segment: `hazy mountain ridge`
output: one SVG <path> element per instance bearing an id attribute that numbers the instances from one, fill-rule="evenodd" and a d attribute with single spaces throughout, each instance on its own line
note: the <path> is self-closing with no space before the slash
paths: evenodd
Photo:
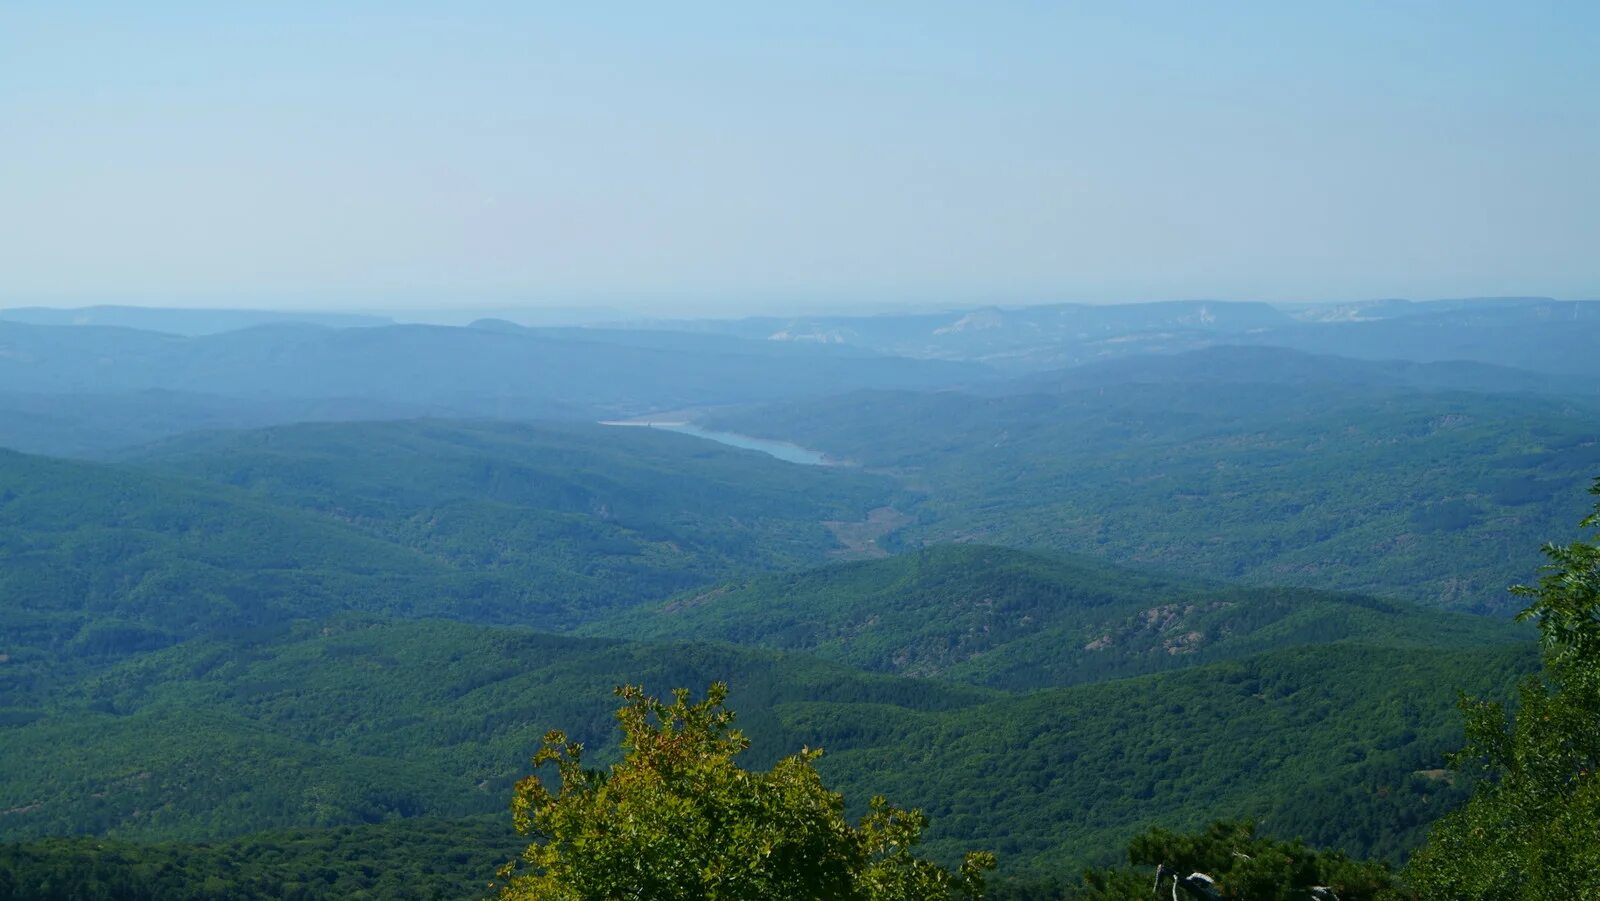
<path id="1" fill-rule="evenodd" d="M 1265 345 L 1218 345 L 1172 354 L 1151 354 L 1120 358 L 1064 369 L 1044 371 L 975 387 L 975 393 L 992 394 L 1075 391 L 1125 384 L 1205 384 L 1230 383 L 1362 386 L 1387 391 L 1402 389 L 1496 393 L 1537 393 L 1589 399 L 1600 396 L 1600 388 L 1562 375 L 1466 360 L 1419 362 L 1403 359 L 1366 360 Z"/>
<path id="2" fill-rule="evenodd" d="M 873 316 L 761 317 L 727 321 L 657 321 L 655 327 L 736 335 L 744 338 L 864 347 L 907 357 L 977 361 L 1010 371 L 1053 369 L 1146 354 L 1169 354 L 1227 344 L 1265 345 L 1372 359 L 1465 360 L 1561 374 L 1594 373 L 1584 343 L 1591 347 L 1600 324 L 1600 301 L 1558 301 L 1547 298 L 1475 298 L 1424 302 L 1394 300 L 1346 304 L 1275 305 L 1224 301 L 1182 301 L 1105 305 L 1069 304 L 953 310 L 945 313 L 885 314 Z"/>
<path id="3" fill-rule="evenodd" d="M 857 346 L 905 357 L 976 361 L 1004 369 L 1025 370 L 1083 363 L 1111 353 L 1160 352 L 1203 346 L 1216 336 L 1288 324 L 1293 320 L 1265 303 L 1174 301 L 1123 305 L 1060 304 L 1015 308 L 988 307 L 934 314 L 816 317 L 754 317 L 744 320 L 660 322 L 659 327 L 710 332 L 771 341 Z"/>
<path id="4" fill-rule="evenodd" d="M 366 327 L 392 325 L 395 321 L 389 316 L 356 313 L 200 308 L 178 308 L 102 305 L 74 308 L 18 307 L 0 309 L 0 320 L 38 325 L 81 326 L 111 326 L 191 336 L 211 334 L 268 324 L 294 323 L 335 327 Z"/>
<path id="5" fill-rule="evenodd" d="M 536 331 L 410 325 L 339 328 L 277 323 L 190 338 L 121 328 L 32 325 L 0 321 L 0 381 L 10 392 L 116 394 L 164 390 L 282 401 L 338 398 L 449 409 L 456 415 L 531 419 L 573 414 L 597 419 L 684 406 L 819 395 L 865 386 L 932 388 L 987 378 L 987 370 L 975 364 L 889 358 L 877 355 L 826 354 L 827 365 L 818 365 L 814 357 L 752 341 L 716 352 L 542 335 Z"/>
<path id="6" fill-rule="evenodd" d="M 162 390 L 149 390 L 120 394 L 0 392 L 0 447 L 36 454 L 97 459 L 113 457 L 128 448 L 187 433 L 258 428 L 294 423 L 447 418 L 454 412 L 449 406 L 343 397 L 318 398 L 248 399 L 211 394 Z M 552 406 L 552 417 L 562 419 L 582 419 L 577 409 Z"/>
<path id="7" fill-rule="evenodd" d="M 1261 304 L 1198 302 L 967 310 L 942 314 L 656 323 L 653 328 L 533 328 L 485 319 L 471 327 L 373 324 L 359 328 L 328 328 L 290 319 L 190 337 L 102 325 L 43 325 L 0 321 L 0 445 L 36 453 L 96 455 L 117 446 L 209 427 L 254 427 L 298 421 L 392 418 L 602 419 L 716 406 L 824 397 L 862 389 L 971 389 L 991 394 L 1094 387 L 1115 382 L 1266 381 L 1595 396 L 1599 390 L 1572 376 L 1587 373 L 1600 337 L 1599 304 L 1509 298 L 1503 301 L 1380 302 L 1363 322 L 1308 323 Z M 793 341 L 814 326 L 839 341 Z M 996 382 L 989 363 L 1023 376 Z M 191 310 L 145 310 L 151 314 L 185 314 Z M 229 314 L 229 310 L 194 310 L 195 315 Z"/>
<path id="8" fill-rule="evenodd" d="M 1592 376 L 1600 372 L 1600 359 L 1592 351 L 1600 337 L 1600 301 L 1479 308 L 1390 319 L 1310 325 L 1246 336 L 1233 343 L 1267 344 L 1318 353 L 1373 360 L 1407 359 L 1417 362 L 1472 361 L 1545 372 L 1563 376 Z"/>

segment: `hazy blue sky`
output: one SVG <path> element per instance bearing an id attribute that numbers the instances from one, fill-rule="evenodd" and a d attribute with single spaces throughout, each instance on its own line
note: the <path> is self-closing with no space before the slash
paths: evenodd
<path id="1" fill-rule="evenodd" d="M 0 304 L 109 302 L 347 307 L 505 303 L 716 304 L 748 309 L 801 304 L 1092 301 L 1210 297 L 1280 300 L 1521 293 L 1600 298 L 1600 2 L 1063 3 L 693 3 L 119 2 L 0 1 Z"/>

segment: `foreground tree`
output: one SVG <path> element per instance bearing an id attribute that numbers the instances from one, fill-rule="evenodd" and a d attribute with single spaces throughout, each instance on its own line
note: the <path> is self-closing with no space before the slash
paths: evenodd
<path id="1" fill-rule="evenodd" d="M 724 707 L 727 687 L 717 682 L 700 703 L 690 703 L 687 690 L 677 690 L 670 704 L 648 696 L 638 687 L 620 687 L 624 759 L 605 772 L 582 767 L 582 748 L 557 730 L 548 734 L 533 764 L 555 764 L 560 788 L 553 793 L 536 773 L 518 784 L 512 806 L 518 832 L 534 837 L 521 862 L 502 869 L 501 901 L 599 901 L 603 899 L 785 901 L 918 901 L 982 897 L 984 871 L 995 865 L 992 854 L 972 853 L 955 873 L 913 855 L 926 821 L 920 812 L 897 809 L 878 796 L 858 826 L 846 821 L 842 796 L 825 788 L 813 765 L 822 752 L 804 749 L 763 772 L 741 769 L 734 759 L 749 743 L 732 725 L 734 714 Z"/>
<path id="2" fill-rule="evenodd" d="M 1516 718 L 1510 723 L 1502 705 L 1463 698 L 1468 744 L 1456 759 L 1457 766 L 1480 768 L 1483 778 L 1466 806 L 1440 820 L 1408 868 L 1409 882 L 1424 899 L 1553 899 L 1600 898 L 1600 697 L 1600 534 L 1590 534 L 1590 540 L 1544 548 L 1550 561 L 1538 586 L 1514 589 L 1534 600 L 1520 617 L 1538 621 L 1544 656 L 1544 673 L 1521 684 Z M 1581 527 L 1600 531 L 1599 504 Z M 1590 493 L 1600 495 L 1600 479 Z"/>
<path id="3" fill-rule="evenodd" d="M 1354 861 L 1342 852 L 1313 850 L 1299 841 L 1285 842 L 1256 836 L 1254 824 L 1248 821 L 1220 821 L 1195 834 L 1183 834 L 1155 828 L 1134 838 L 1127 851 L 1134 870 L 1118 868 L 1087 871 L 1077 897 L 1090 901 L 1130 901 L 1152 897 L 1152 882 L 1159 868 L 1165 888 L 1170 891 L 1172 878 L 1182 879 L 1199 872 L 1213 880 L 1214 897 L 1244 901 L 1333 898 L 1349 901 L 1395 897 L 1395 879 L 1383 864 Z M 1180 888 L 1177 897 L 1206 897 L 1205 891 L 1188 895 Z"/>

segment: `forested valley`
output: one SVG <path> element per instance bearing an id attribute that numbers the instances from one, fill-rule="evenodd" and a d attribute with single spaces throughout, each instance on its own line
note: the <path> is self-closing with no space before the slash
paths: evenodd
<path id="1" fill-rule="evenodd" d="M 1534 301 L 1411 311 L 1354 325 L 1266 308 L 1062 307 L 1042 338 L 1037 308 L 1019 331 L 948 329 L 980 313 L 786 325 L 850 330 L 842 345 L 762 339 L 760 322 L 663 322 L 650 329 L 528 329 L 498 322 L 424 329 L 380 323 L 256 324 L 164 313 L 162 328 L 0 320 L 0 898 L 546 898 L 534 873 L 500 870 L 528 847 L 509 810 L 589 810 L 581 776 L 559 796 L 529 795 L 529 761 L 559 731 L 593 768 L 679 773 L 641 750 L 649 735 L 699 734 L 729 785 L 810 794 L 885 883 L 927 898 L 979 891 L 994 899 L 1145 898 L 1158 865 L 1212 872 L 1236 898 L 1314 877 L 1339 882 L 1348 897 L 1456 897 L 1476 874 L 1449 873 L 1448 853 L 1489 856 L 1457 822 L 1491 822 L 1526 785 L 1497 773 L 1496 703 L 1578 722 L 1579 746 L 1550 737 L 1557 768 L 1583 768 L 1594 572 L 1579 529 L 1600 464 L 1600 397 L 1581 388 L 1590 354 L 1485 353 L 1439 362 L 1430 347 L 1493 348 L 1472 336 L 1545 316 Z M 419 389 L 386 378 L 418 355 L 467 354 Z M 615 360 L 580 391 L 558 377 L 564 353 Z M 1384 329 L 1393 358 L 1336 355 L 1365 325 Z M 810 466 L 739 446 L 745 435 L 821 452 Z M 1507 589 L 1538 582 L 1545 542 L 1568 578 L 1529 599 Z M 659 718 L 618 731 L 616 687 L 637 686 L 621 706 Z M 1565 853 L 1596 854 L 1591 819 Z M 1600 329 L 1586 304 L 1572 328 Z M 917 859 L 884 851 L 915 839 Z M 548 848 L 589 847 L 570 834 Z"/>

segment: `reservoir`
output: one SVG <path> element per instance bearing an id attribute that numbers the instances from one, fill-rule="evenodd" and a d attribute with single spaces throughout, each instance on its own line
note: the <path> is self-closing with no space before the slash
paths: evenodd
<path id="1" fill-rule="evenodd" d="M 805 465 L 833 465 L 823 453 L 786 442 L 759 438 L 735 433 L 707 430 L 687 422 L 669 421 L 631 420 L 633 421 L 602 421 L 602 425 L 654 428 L 693 436 L 738 448 L 757 451 L 784 461 Z"/>

